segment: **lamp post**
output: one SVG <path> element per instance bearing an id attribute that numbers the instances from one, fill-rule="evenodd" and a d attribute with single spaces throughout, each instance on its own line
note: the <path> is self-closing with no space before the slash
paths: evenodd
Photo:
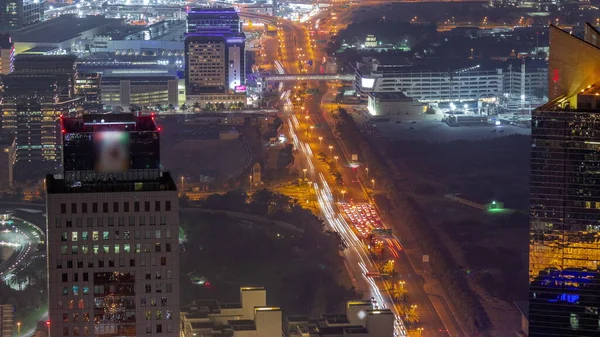
<path id="1" fill-rule="evenodd" d="M 331 145 L 329 145 L 328 149 L 329 147 L 330 156 L 332 154 L 333 146 Z"/>
<path id="2" fill-rule="evenodd" d="M 50 337 L 51 336 L 50 331 L 51 331 L 50 328 L 51 324 L 50 320 L 47 320 L 46 322 L 48 337 Z"/>
<path id="3" fill-rule="evenodd" d="M 310 126 L 309 131 L 310 131 L 309 134 L 310 139 L 312 137 L 312 133 L 314 129 L 314 126 Z"/>
<path id="4" fill-rule="evenodd" d="M 401 286 L 400 287 L 401 292 L 404 292 L 404 289 L 405 281 L 400 281 L 397 283 Z"/>
<path id="5" fill-rule="evenodd" d="M 374 192 L 375 189 L 375 180 L 373 179 L 371 180 L 372 184 L 372 188 Z"/>
<path id="6" fill-rule="evenodd" d="M 183 194 L 184 188 L 184 176 L 181 176 L 181 191 Z"/>
<path id="7" fill-rule="evenodd" d="M 18 332 L 17 330 L 18 334 L 17 337 L 20 337 L 21 329 L 21 322 L 17 322 L 17 328 Z"/>
<path id="8" fill-rule="evenodd" d="M 249 175 L 250 191 L 251 192 L 252 192 L 253 184 L 253 176 L 251 175 Z"/>
<path id="9" fill-rule="evenodd" d="M 306 175 L 307 169 L 305 168 L 303 170 L 304 178 L 306 181 Z"/>
<path id="10" fill-rule="evenodd" d="M 342 190 L 341 192 L 342 196 L 342 201 L 344 201 L 344 197 L 346 192 L 348 192 L 346 190 Z"/>
<path id="11" fill-rule="evenodd" d="M 323 137 L 321 136 L 318 138 L 319 140 L 320 145 L 322 145 L 322 143 Z"/>
<path id="12" fill-rule="evenodd" d="M 369 168 L 367 168 L 369 167 L 365 168 L 366 172 L 366 176 L 368 180 L 369 178 Z"/>
<path id="13" fill-rule="evenodd" d="M 335 163 L 337 166 L 337 161 L 339 157 L 338 156 L 334 156 Z"/>
<path id="14" fill-rule="evenodd" d="M 422 336 L 422 335 L 424 328 L 420 327 L 418 329 L 417 327 L 418 335 L 418 336 Z"/>

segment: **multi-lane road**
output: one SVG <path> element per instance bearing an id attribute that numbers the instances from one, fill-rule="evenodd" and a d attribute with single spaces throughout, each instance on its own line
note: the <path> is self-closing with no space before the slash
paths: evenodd
<path id="1" fill-rule="evenodd" d="M 378 306 L 392 309 L 398 318 L 395 333 L 400 336 L 406 336 L 407 330 L 402 322 L 402 309 L 392 301 L 389 281 L 365 276 L 369 272 L 376 272 L 377 268 L 364 242 L 357 234 L 361 235 L 343 213 L 338 202 L 352 200 L 357 203 L 371 203 L 369 191 L 373 186 L 363 186 L 357 177 L 357 170 L 365 170 L 350 162 L 351 156 L 344 146 L 344 141 L 334 134 L 331 127 L 334 122 L 329 112 L 334 106 L 335 91 L 331 90 L 322 96 L 322 101 L 313 99 L 319 96 L 293 100 L 299 84 L 292 82 L 282 89 L 283 104 L 286 106 L 282 115 L 288 135 L 298 150 L 299 156 L 296 166 L 301 169 L 306 169 L 307 179 L 311 183 L 323 216 L 329 226 L 340 233 L 348 245 L 348 249 L 344 250 L 345 264 L 353 284 L 366 297 L 374 297 Z M 396 268 L 402 281 L 402 287 L 407 291 L 410 304 L 416 305 L 420 320 L 421 336 L 464 336 L 453 316 L 442 308 L 433 305 L 423 287 L 423 282 L 416 272 L 414 267 L 402 250 L 401 242 L 394 236 L 386 238 L 390 259 L 394 260 Z M 319 49 L 314 40 L 328 39 L 331 24 L 314 29 L 315 19 L 327 17 L 328 13 L 324 12 L 313 20 L 311 31 L 301 24 L 267 16 L 261 18 L 278 24 L 278 38 L 282 53 L 267 53 L 264 62 L 280 62 L 288 73 L 300 73 L 298 61 L 304 62 L 308 59 L 324 59 L 329 61 L 324 50 Z M 325 153 L 331 161 L 336 156 L 335 163 L 345 182 L 343 186 L 337 186 L 326 164 L 316 159 L 316 153 Z M 307 68 L 306 73 L 317 73 L 322 71 L 322 62 L 313 62 L 312 67 Z M 341 25 L 339 18 L 349 17 L 347 11 L 338 12 L 337 28 Z M 336 86 L 335 82 L 325 85 L 312 85 L 322 90 Z M 291 101 L 297 103 L 295 108 L 290 106 Z M 317 129 L 315 125 L 323 126 Z"/>

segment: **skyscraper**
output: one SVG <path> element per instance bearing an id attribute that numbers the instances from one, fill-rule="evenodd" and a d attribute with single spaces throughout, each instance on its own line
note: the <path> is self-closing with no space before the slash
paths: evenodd
<path id="1" fill-rule="evenodd" d="M 130 114 L 104 114 L 100 115 L 86 115 L 82 118 L 61 118 L 64 155 L 62 175 L 47 176 L 47 221 L 50 337 L 77 336 L 155 336 L 178 337 L 180 308 L 178 238 L 178 200 L 176 186 L 169 173 L 160 171 L 159 130 L 152 117 L 136 117 Z"/>
<path id="2" fill-rule="evenodd" d="M 11 73 L 14 69 L 14 58 L 15 54 L 14 49 L 14 44 L 10 35 L 8 34 L 0 34 L 0 75 L 6 75 Z"/>
<path id="3" fill-rule="evenodd" d="M 554 26 L 550 26 L 549 95 L 550 102 L 532 112 L 531 169 L 529 283 L 529 337 L 541 337 L 600 336 L 600 181 L 598 177 L 600 166 L 600 86 L 600 33 L 588 23 L 583 40 Z"/>
<path id="4" fill-rule="evenodd" d="M 218 8 L 208 7 L 204 8 L 192 9 L 188 14 L 185 44 L 186 70 L 186 92 L 188 104 L 198 103 L 203 107 L 209 104 L 218 104 L 231 105 L 245 102 L 245 95 L 239 95 L 245 91 L 245 37 L 241 30 L 239 16 L 233 8 Z"/>
<path id="5" fill-rule="evenodd" d="M 42 20 L 44 16 L 44 1 L 34 0 L 0 0 L 0 25 L 0 31 L 8 31 L 17 30 Z"/>

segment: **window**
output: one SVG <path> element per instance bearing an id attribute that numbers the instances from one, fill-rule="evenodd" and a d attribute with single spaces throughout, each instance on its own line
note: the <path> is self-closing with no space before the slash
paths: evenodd
<path id="1" fill-rule="evenodd" d="M 109 245 L 103 245 L 103 252 L 104 254 L 108 254 L 109 252 Z"/>
<path id="2" fill-rule="evenodd" d="M 171 201 L 166 201 L 165 204 L 165 211 L 171 211 Z"/>
<path id="3" fill-rule="evenodd" d="M 139 225 L 141 226 L 145 226 L 145 216 L 140 216 L 139 219 Z"/>
<path id="4" fill-rule="evenodd" d="M 156 239 L 160 239 L 161 237 L 161 232 L 160 230 L 156 230 L 155 233 L 155 237 Z"/>
<path id="5" fill-rule="evenodd" d="M 151 239 L 151 232 L 150 230 L 146 230 L 145 233 L 145 239 Z"/>
<path id="6" fill-rule="evenodd" d="M 97 231 L 93 231 L 92 234 L 92 241 L 98 241 L 99 239 L 99 232 Z"/>
<path id="7" fill-rule="evenodd" d="M 62 273 L 62 282 L 68 282 L 68 274 L 66 273 Z"/>
<path id="8" fill-rule="evenodd" d="M 76 214 L 77 212 L 77 204 L 75 203 L 71 203 L 71 213 Z"/>
<path id="9" fill-rule="evenodd" d="M 64 242 L 68 241 L 68 232 L 62 232 L 61 237 L 61 241 Z"/>
<path id="10" fill-rule="evenodd" d="M 147 323 L 146 326 L 146 333 L 148 334 L 152 333 L 152 328 L 150 323 Z"/>
<path id="11" fill-rule="evenodd" d="M 161 275 L 160 271 L 155 271 L 155 279 L 161 279 Z"/>
<path id="12" fill-rule="evenodd" d="M 130 239 L 130 231 L 124 231 L 124 239 Z"/>
<path id="13" fill-rule="evenodd" d="M 67 327 L 63 327 L 62 332 L 62 336 L 69 336 L 69 328 Z"/>
<path id="14" fill-rule="evenodd" d="M 108 202 L 103 202 L 103 211 L 104 213 L 108 213 L 109 211 Z"/>
<path id="15" fill-rule="evenodd" d="M 168 320 L 172 319 L 172 314 L 171 310 L 166 310 L 166 319 Z"/>
<path id="16" fill-rule="evenodd" d="M 84 326 L 83 328 L 83 332 L 84 336 L 89 336 L 89 328 L 88 326 Z M 89 313 L 84 313 L 84 321 L 87 322 L 89 321 Z"/>
<path id="17" fill-rule="evenodd" d="M 83 268 L 83 260 L 79 259 L 77 261 L 77 268 Z M 78 281 L 77 276 L 75 280 L 76 281 Z M 87 249 L 87 246 L 86 247 Z"/>
<path id="18" fill-rule="evenodd" d="M 135 224 L 135 216 L 131 215 L 133 216 L 129 216 L 129 226 L 134 226 Z"/>
<path id="19" fill-rule="evenodd" d="M 79 292 L 79 287 L 77 286 L 72 286 L 73 295 L 76 296 L 78 296 Z"/>
<path id="20" fill-rule="evenodd" d="M 145 285 L 145 292 L 147 293 L 151 293 L 151 285 L 147 285 L 149 284 Z"/>
<path id="21" fill-rule="evenodd" d="M 81 207 L 82 211 L 82 213 L 87 213 L 88 209 L 87 205 L 88 207 L 88 204 L 86 203 L 82 203 Z"/>
<path id="22" fill-rule="evenodd" d="M 73 331 L 74 336 L 78 336 L 81 334 L 79 333 L 80 331 L 79 327 L 75 327 L 74 326 Z"/>
<path id="23" fill-rule="evenodd" d="M 99 252 L 99 245 L 94 245 L 93 248 L 93 254 L 97 255 Z"/>
<path id="24" fill-rule="evenodd" d="M 112 258 L 109 258 L 109 267 L 113 267 L 115 266 L 114 261 Z"/>
<path id="25" fill-rule="evenodd" d="M 146 272 L 145 274 L 145 278 L 146 280 L 150 280 L 151 278 L 151 274 L 150 272 Z"/>
<path id="26" fill-rule="evenodd" d="M 120 237 L 120 232 L 121 231 L 118 230 L 114 231 L 114 239 L 117 239 L 117 241 Z"/>
<path id="27" fill-rule="evenodd" d="M 88 254 L 88 246 L 86 245 L 82 245 L 82 254 Z M 83 265 L 80 267 L 83 268 Z"/>
<path id="28" fill-rule="evenodd" d="M 124 202 L 123 206 L 124 206 L 123 208 L 124 212 L 129 212 L 129 202 Z"/>
<path id="29" fill-rule="evenodd" d="M 160 206 L 160 201 L 155 201 L 155 211 L 158 212 L 159 212 L 161 207 Z"/>
<path id="30" fill-rule="evenodd" d="M 61 214 L 66 214 L 67 207 L 65 203 L 61 203 L 60 208 L 61 206 Z"/>
<path id="31" fill-rule="evenodd" d="M 67 313 L 63 313 L 62 315 L 63 319 L 63 322 L 68 322 L 69 320 L 68 316 L 69 317 Z"/>
<path id="32" fill-rule="evenodd" d="M 150 218 L 150 225 L 156 225 L 156 217 L 155 215 L 151 215 Z"/>
<path id="33" fill-rule="evenodd" d="M 74 231 L 76 232 L 71 232 L 71 241 L 75 242 L 78 241 L 78 232 Z"/>
<path id="34" fill-rule="evenodd" d="M 135 203 L 134 201 L 134 210 L 135 212 L 139 212 L 140 210 L 140 204 L 137 200 Z"/>
<path id="35" fill-rule="evenodd" d="M 170 229 L 166 229 L 165 232 L 165 237 L 167 238 L 171 238 L 171 231 Z"/>
<path id="36" fill-rule="evenodd" d="M 167 304 L 167 297 L 163 297 L 165 296 L 161 297 L 161 306 L 166 306 Z"/>
<path id="37" fill-rule="evenodd" d="M 172 285 L 171 283 L 167 283 L 166 286 L 166 293 L 171 293 L 172 291 Z"/>
<path id="38" fill-rule="evenodd" d="M 103 259 L 99 259 L 101 260 L 98 260 L 98 267 L 103 268 L 105 264 Z"/>
<path id="39" fill-rule="evenodd" d="M 69 269 L 73 268 L 73 261 L 71 260 L 67 260 L 67 268 Z"/>
<path id="40" fill-rule="evenodd" d="M 151 320 L 152 318 L 152 311 L 148 310 L 145 313 L 146 320 Z"/>
<path id="41" fill-rule="evenodd" d="M 162 333 L 162 324 L 156 324 L 156 332 L 158 333 Z"/>
<path id="42" fill-rule="evenodd" d="M 86 220 L 86 226 L 89 227 L 93 227 L 93 219 L 92 217 L 88 217 Z"/>
<path id="43" fill-rule="evenodd" d="M 56 268 L 58 269 L 62 269 L 62 259 L 56 259 Z"/>
<path id="44" fill-rule="evenodd" d="M 100 217 L 98 217 L 97 220 L 97 225 L 98 227 L 102 227 L 103 225 L 103 221 L 104 219 Z"/>
<path id="45" fill-rule="evenodd" d="M 166 277 L 167 279 L 171 279 L 172 277 L 172 272 L 171 270 L 167 270 Z"/>
<path id="46" fill-rule="evenodd" d="M 157 283 L 155 287 L 156 293 L 162 293 L 162 284 L 158 283 Z"/>
<path id="47" fill-rule="evenodd" d="M 68 246 L 64 245 L 62 245 L 61 248 L 61 255 L 65 255 L 68 254 Z"/>
<path id="48" fill-rule="evenodd" d="M 104 231 L 103 234 L 103 240 L 108 240 L 110 237 L 110 232 L 108 231 Z"/>
<path id="49" fill-rule="evenodd" d="M 115 244 L 114 247 L 114 252 L 115 254 L 119 254 L 120 252 L 120 244 Z"/>
<path id="50" fill-rule="evenodd" d="M 82 218 L 77 218 L 76 221 L 76 227 L 81 228 L 83 223 L 83 222 Z"/>
<path id="51" fill-rule="evenodd" d="M 171 252 L 171 243 L 166 243 L 165 250 L 167 252 Z"/>
<path id="52" fill-rule="evenodd" d="M 131 245 L 129 244 L 124 244 L 123 247 L 124 253 L 130 253 L 131 251 Z"/>
<path id="53" fill-rule="evenodd" d="M 96 202 L 92 203 L 92 213 L 98 213 L 98 204 L 99 203 Z"/>
<path id="54" fill-rule="evenodd" d="M 155 316 L 157 320 L 162 320 L 162 312 L 161 310 L 157 310 L 155 314 L 157 316 Z"/>
<path id="55" fill-rule="evenodd" d="M 113 202 L 113 212 L 115 213 L 119 212 L 119 203 L 117 202 Z"/>
<path id="56" fill-rule="evenodd" d="M 61 226 L 61 222 L 59 217 L 56 217 L 55 220 L 55 226 L 56 228 L 60 228 Z"/>
<path id="57" fill-rule="evenodd" d="M 83 280 L 84 282 L 88 282 L 89 280 L 89 276 L 88 272 L 84 272 L 83 275 Z M 86 294 L 86 288 L 88 287 L 84 287 L 84 294 Z"/>
<path id="58" fill-rule="evenodd" d="M 72 253 L 73 255 L 77 255 L 78 253 L 78 247 L 77 245 L 73 245 L 71 248 Z"/>
<path id="59" fill-rule="evenodd" d="M 150 212 L 150 203 L 149 201 L 145 201 L 144 204 L 144 208 L 146 212 Z"/>
<path id="60" fill-rule="evenodd" d="M 87 241 L 88 239 L 88 233 L 89 232 L 85 231 L 83 232 L 82 233 L 82 241 Z"/>
<path id="61" fill-rule="evenodd" d="M 77 282 L 79 281 L 78 278 L 79 273 L 78 275 L 78 273 L 74 273 L 73 276 L 73 282 Z M 79 263 L 78 261 L 78 265 L 79 267 Z"/>
<path id="62" fill-rule="evenodd" d="M 161 265 L 164 266 L 166 265 L 166 257 L 161 257 Z"/>
<path id="63" fill-rule="evenodd" d="M 140 300 L 140 305 L 141 307 L 145 307 L 146 305 L 146 299 L 145 297 L 141 297 Z"/>
<path id="64" fill-rule="evenodd" d="M 161 252 L 161 244 L 157 242 L 156 244 L 155 242 L 155 252 Z"/>
<path id="65" fill-rule="evenodd" d="M 140 232 L 139 230 L 135 230 L 134 233 L 134 239 L 139 239 L 140 237 Z"/>
<path id="66" fill-rule="evenodd" d="M 78 322 L 79 318 L 79 313 L 73 313 L 72 320 L 74 322 Z"/>
<path id="67" fill-rule="evenodd" d="M 130 267 L 135 267 L 136 263 L 135 264 L 135 259 L 130 259 Z"/>
<path id="68" fill-rule="evenodd" d="M 68 303 L 68 309 L 73 309 L 74 307 L 74 302 L 73 300 L 69 300 Z"/>
<path id="69" fill-rule="evenodd" d="M 112 226 L 110 227 L 114 226 L 114 219 L 113 217 L 109 217 L 108 220 L 108 226 Z"/>
<path id="70" fill-rule="evenodd" d="M 135 253 L 141 253 L 141 244 L 135 244 Z M 142 261 L 145 265 L 145 260 L 143 260 Z"/>
<path id="71" fill-rule="evenodd" d="M 124 224 L 125 218 L 121 216 L 118 219 L 118 226 L 124 226 Z"/>
<path id="72" fill-rule="evenodd" d="M 150 305 L 154 307 L 155 306 L 157 305 L 156 298 L 151 298 Z"/>
<path id="73" fill-rule="evenodd" d="M 66 220 L 66 226 L 67 228 L 71 228 L 72 226 L 72 220 Z"/>

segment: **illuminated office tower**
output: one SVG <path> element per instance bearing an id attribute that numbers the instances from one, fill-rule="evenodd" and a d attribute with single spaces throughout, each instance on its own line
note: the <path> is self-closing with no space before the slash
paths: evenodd
<path id="1" fill-rule="evenodd" d="M 246 70 L 245 65 L 245 37 L 241 30 L 239 16 L 233 8 L 207 8 L 192 9 L 188 14 L 187 23 L 187 32 L 185 42 L 186 76 L 186 94 L 189 105 L 197 103 L 204 107 L 209 104 L 222 104 L 226 107 L 235 104 L 244 104 L 246 100 L 245 91 Z"/>
<path id="2" fill-rule="evenodd" d="M 529 337 L 543 337 L 600 336 L 600 191 L 600 98 L 600 33 L 587 23 L 583 40 L 554 26 L 550 27 L 550 54 L 548 76 L 549 102 L 532 112 L 530 223 L 529 283 Z"/>
<path id="3" fill-rule="evenodd" d="M 64 154 L 62 175 L 47 176 L 47 221 L 50 337 L 77 336 L 155 336 L 178 337 L 180 304 L 179 282 L 178 229 L 178 199 L 176 186 L 169 173 L 160 171 L 159 130 L 151 116 L 136 117 L 131 114 L 104 114 L 100 115 L 85 115 L 81 118 L 61 118 L 61 124 Z"/>

